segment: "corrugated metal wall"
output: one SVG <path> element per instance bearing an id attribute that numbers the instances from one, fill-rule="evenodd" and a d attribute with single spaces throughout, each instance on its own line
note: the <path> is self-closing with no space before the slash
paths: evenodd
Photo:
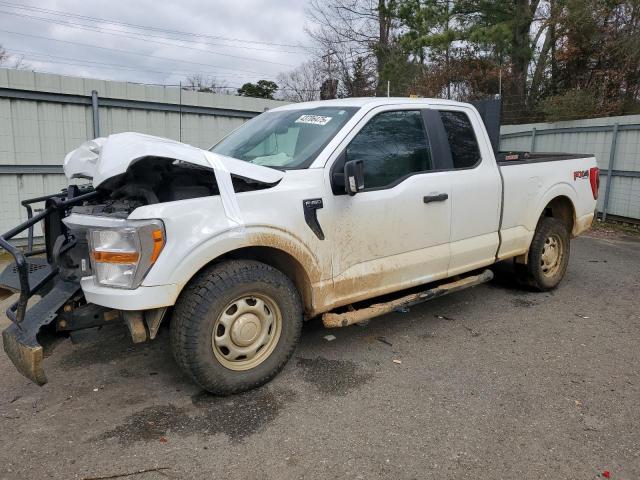
<path id="1" fill-rule="evenodd" d="M 178 88 L 96 80 L 7 69 L 0 69 L 0 233 L 5 231 L 26 219 L 26 212 L 19 202 L 25 199 L 56 192 L 68 185 L 61 168 L 65 154 L 94 136 L 93 114 L 91 104 L 92 90 L 97 92 L 99 108 L 99 136 L 128 131 L 133 131 L 175 139 L 199 147 L 208 148 L 248 119 L 264 111 L 285 104 L 278 101 L 187 91 Z"/>
<path id="2" fill-rule="evenodd" d="M 61 168 L 64 155 L 95 135 L 90 93 L 95 90 L 98 95 L 100 136 L 127 131 L 135 131 L 179 140 L 206 149 L 248 119 L 268 109 L 285 103 L 276 101 L 187 91 L 178 88 L 105 81 L 6 69 L 0 69 L 0 232 L 5 231 L 26 219 L 26 213 L 20 205 L 21 200 L 58 191 L 68 184 Z M 501 149 L 558 152 L 593 153 L 603 174 L 598 209 L 604 210 L 609 159 L 614 157 L 607 213 L 640 220 L 640 115 L 564 122 L 505 126 L 501 127 Z M 610 156 L 615 124 L 618 128 L 615 155 Z"/>
<path id="3" fill-rule="evenodd" d="M 607 214 L 633 219 L 640 219 L 640 115 L 625 116 L 561 122 L 502 126 L 501 131 L 501 150 L 520 150 L 542 152 L 561 152 L 595 154 L 601 173 L 601 185 L 597 208 L 599 212 L 605 212 L 605 200 Z M 610 190 L 607 197 L 608 175 L 611 169 Z M 615 143 L 615 151 L 611 151 Z"/>

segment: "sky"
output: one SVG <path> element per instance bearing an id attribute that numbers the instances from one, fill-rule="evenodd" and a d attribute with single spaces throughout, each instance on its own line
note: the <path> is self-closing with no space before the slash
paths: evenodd
<path id="1" fill-rule="evenodd" d="M 249 81 L 254 82 L 260 79 L 275 80 L 277 73 L 293 69 L 308 58 L 309 39 L 304 31 L 306 0 L 182 0 L 178 1 L 138 0 L 0 0 L 0 43 L 8 52 L 24 58 L 31 70 L 92 78 L 169 85 L 184 81 L 187 75 L 196 73 L 215 78 L 227 87 L 236 88 Z"/>

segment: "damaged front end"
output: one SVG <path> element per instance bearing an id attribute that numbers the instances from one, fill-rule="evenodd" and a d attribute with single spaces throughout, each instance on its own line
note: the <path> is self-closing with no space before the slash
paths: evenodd
<path id="1" fill-rule="evenodd" d="M 284 172 L 225 157 L 170 140 L 133 133 L 124 133 L 87 142 L 65 157 L 65 174 L 69 179 L 80 178 L 91 180 L 92 185 L 80 186 L 73 185 L 59 193 L 23 201 L 22 205 L 27 209 L 27 221 L 0 236 L 0 244 L 15 260 L 0 275 L 0 288 L 19 293 L 18 299 L 6 312 L 12 323 L 2 334 L 4 349 L 20 373 L 41 386 L 47 381 L 43 367 L 45 349 L 57 339 L 74 331 L 120 321 L 127 325 L 134 343 L 154 339 L 167 307 L 149 305 L 146 310 L 113 309 L 87 302 L 81 287 L 82 277 L 93 277 L 94 284 L 118 291 L 137 289 L 162 251 L 166 239 L 163 221 L 159 219 L 130 220 L 130 216 L 137 208 L 160 203 L 185 201 L 196 198 L 219 196 L 230 228 L 242 228 L 243 223 L 237 206 L 236 193 L 273 187 L 281 180 Z M 45 249 L 34 250 L 34 226 L 42 221 Z M 28 247 L 24 252 L 9 241 L 28 230 Z M 43 202 L 45 207 L 35 215 L 31 205 Z"/>
<path id="2" fill-rule="evenodd" d="M 23 201 L 28 213 L 28 220 L 0 237 L 0 246 L 11 254 L 15 260 L 0 274 L 0 288 L 19 294 L 17 300 L 5 312 L 12 323 L 2 334 L 4 350 L 20 373 L 40 386 L 48 382 L 42 366 L 46 351 L 60 339 L 75 331 L 120 322 L 127 326 L 135 343 L 155 338 L 166 308 L 158 308 L 141 311 L 124 311 L 87 303 L 81 288 L 81 278 L 94 275 L 98 278 L 104 278 L 99 269 L 106 270 L 107 280 L 114 280 L 109 269 L 114 263 L 101 263 L 101 257 L 114 257 L 115 266 L 124 267 L 124 278 L 132 270 L 131 283 L 107 284 L 116 288 L 136 288 L 161 251 L 164 240 L 163 222 L 157 220 L 130 222 L 125 218 L 138 206 L 158 202 L 151 186 L 124 182 L 124 178 L 110 189 L 95 190 L 89 186 L 82 187 L 72 186 L 58 194 Z M 146 237 L 134 239 L 144 254 L 135 259 L 135 267 L 128 264 L 122 249 L 102 249 L 95 234 L 102 233 L 111 239 L 117 230 L 131 236 L 138 231 Z M 43 222 L 45 248 L 40 250 L 33 249 L 33 229 L 38 222 Z M 9 241 L 28 229 L 28 246 L 24 252 Z M 197 193 L 187 191 L 190 187 L 181 183 L 173 189 L 166 188 L 170 196 L 175 194 L 186 195 Z M 31 205 L 38 202 L 46 202 L 43 211 L 33 216 Z"/>

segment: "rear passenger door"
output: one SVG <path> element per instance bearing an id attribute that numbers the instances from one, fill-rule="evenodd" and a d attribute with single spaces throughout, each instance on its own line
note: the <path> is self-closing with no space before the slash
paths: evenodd
<path id="1" fill-rule="evenodd" d="M 499 228 L 502 188 L 500 176 L 489 141 L 480 117 L 470 108 L 452 106 L 440 109 L 439 115 L 448 140 L 451 156 L 450 178 L 452 183 L 451 210 L 451 259 L 448 272 L 450 276 L 493 263 L 499 241 L 498 232 Z"/>
<path id="2" fill-rule="evenodd" d="M 447 172 L 437 172 L 433 145 L 425 127 L 424 111 L 416 108 L 404 109 L 390 107 L 376 109 L 365 117 L 361 128 L 350 134 L 339 149 L 340 153 L 327 175 L 329 183 L 332 173 L 342 171 L 345 161 L 362 160 L 364 165 L 364 190 L 351 197 L 341 192 L 333 192 L 326 207 L 331 208 L 333 222 L 333 272 L 335 300 L 339 304 L 393 291 L 445 277 L 449 261 L 449 240 L 451 183 Z"/>

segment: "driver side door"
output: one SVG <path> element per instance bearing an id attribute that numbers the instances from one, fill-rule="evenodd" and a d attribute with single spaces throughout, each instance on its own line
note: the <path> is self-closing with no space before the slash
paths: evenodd
<path id="1" fill-rule="evenodd" d="M 345 161 L 359 160 L 363 161 L 364 189 L 352 196 L 342 193 L 333 181 L 333 194 L 329 198 L 333 221 L 333 250 L 332 255 L 334 306 L 341 305 L 425 283 L 446 277 L 450 258 L 449 246 L 451 207 L 451 184 L 447 172 L 438 170 L 439 148 L 433 148 L 431 139 L 438 141 L 438 132 L 427 132 L 428 111 L 413 107 L 406 109 L 390 106 L 373 110 L 363 120 L 361 129 L 347 137 L 329 175 L 333 178 L 343 170 Z"/>

